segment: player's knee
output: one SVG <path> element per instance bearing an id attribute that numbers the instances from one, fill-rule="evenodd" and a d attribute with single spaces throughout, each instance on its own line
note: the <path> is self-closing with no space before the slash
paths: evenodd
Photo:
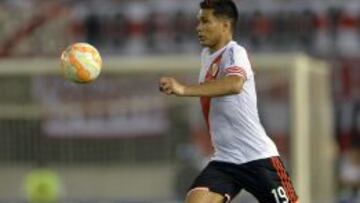
<path id="1" fill-rule="evenodd" d="M 198 189 L 194 188 L 196 189 L 190 191 L 187 195 L 186 198 L 185 203 L 225 203 L 226 201 L 226 199 L 221 195 L 220 194 L 208 191 L 209 190 Z"/>

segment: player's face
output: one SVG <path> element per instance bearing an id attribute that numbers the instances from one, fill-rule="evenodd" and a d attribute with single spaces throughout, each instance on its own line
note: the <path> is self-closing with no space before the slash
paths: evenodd
<path id="1" fill-rule="evenodd" d="M 200 9 L 198 16 L 198 21 L 197 32 L 200 43 L 203 46 L 211 48 L 211 47 L 215 47 L 217 43 L 221 40 L 224 29 L 223 22 L 222 20 L 213 15 L 213 10 L 211 9 Z"/>

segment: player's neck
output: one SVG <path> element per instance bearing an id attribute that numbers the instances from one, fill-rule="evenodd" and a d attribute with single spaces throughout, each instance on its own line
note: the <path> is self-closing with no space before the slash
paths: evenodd
<path id="1" fill-rule="evenodd" d="M 220 41 L 213 46 L 211 47 L 209 47 L 210 53 L 214 53 L 219 50 L 226 46 L 231 40 L 232 42 L 232 38 L 230 35 L 229 37 L 223 38 L 222 37 Z"/>

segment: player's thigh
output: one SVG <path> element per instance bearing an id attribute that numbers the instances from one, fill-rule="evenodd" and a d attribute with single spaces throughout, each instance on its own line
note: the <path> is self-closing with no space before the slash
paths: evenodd
<path id="1" fill-rule="evenodd" d="M 186 201 L 188 203 L 221 203 L 228 202 L 232 199 L 239 193 L 242 188 L 240 185 L 235 182 L 235 179 L 232 174 L 235 169 L 236 171 L 234 164 L 231 164 L 222 162 L 212 161 L 207 166 L 198 176 L 194 181 L 189 190 Z"/>
<path id="2" fill-rule="evenodd" d="M 225 203 L 226 200 L 224 196 L 220 194 L 214 192 L 203 190 L 199 190 L 193 189 L 195 190 L 190 191 L 187 196 L 185 202 L 186 203 Z"/>
<path id="3" fill-rule="evenodd" d="M 245 189 L 251 193 L 258 199 L 260 203 L 298 203 L 298 198 L 292 184 L 291 180 L 282 163 L 278 156 L 266 159 L 260 160 L 254 162 L 250 165 L 244 165 L 244 174 L 248 178 L 243 178 L 245 186 Z"/>

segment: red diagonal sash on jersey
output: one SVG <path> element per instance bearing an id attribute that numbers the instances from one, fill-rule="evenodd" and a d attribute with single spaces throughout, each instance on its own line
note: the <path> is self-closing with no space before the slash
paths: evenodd
<path id="1" fill-rule="evenodd" d="M 208 81 L 215 80 L 218 74 L 219 70 L 219 64 L 223 55 L 224 51 L 218 55 L 208 68 L 205 78 L 205 82 Z M 210 97 L 200 97 L 200 99 L 203 115 L 205 119 L 208 130 L 210 130 L 209 120 L 209 116 L 211 99 Z"/>

